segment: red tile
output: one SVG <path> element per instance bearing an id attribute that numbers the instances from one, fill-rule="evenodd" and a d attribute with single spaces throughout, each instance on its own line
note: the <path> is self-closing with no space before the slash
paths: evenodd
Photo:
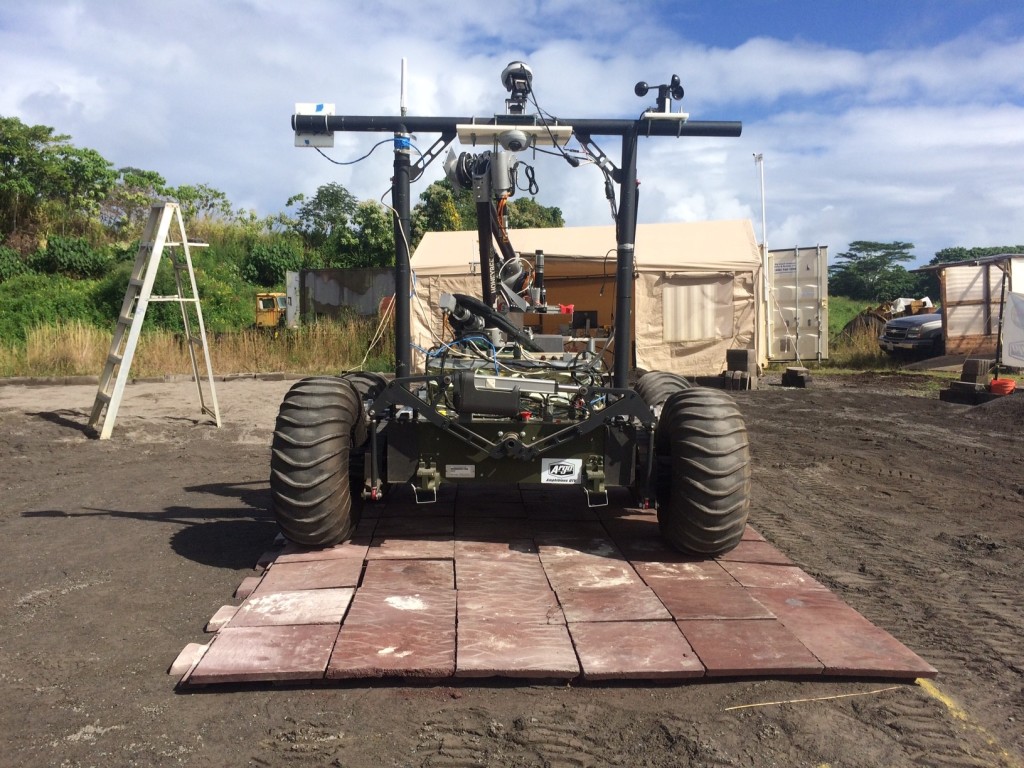
<path id="1" fill-rule="evenodd" d="M 641 540 L 660 540 L 660 530 L 656 514 L 640 513 L 614 517 L 603 517 L 603 523 L 607 529 L 616 540 L 634 541 Z"/>
<path id="2" fill-rule="evenodd" d="M 699 582 L 721 586 L 738 586 L 738 582 L 718 563 L 712 560 L 684 560 L 677 562 L 632 562 L 636 571 L 647 584 L 652 586 L 656 583 L 665 582 Z"/>
<path id="3" fill-rule="evenodd" d="M 577 520 L 569 521 L 533 519 L 529 521 L 535 536 L 562 536 L 591 538 L 607 536 L 607 532 L 601 522 L 597 520 Z"/>
<path id="4" fill-rule="evenodd" d="M 306 625 L 297 626 L 226 627 L 219 632 L 199 662 L 188 677 L 187 682 L 192 685 L 217 683 L 322 679 L 339 631 L 338 625 Z"/>
<path id="5" fill-rule="evenodd" d="M 406 558 L 421 559 L 452 559 L 454 555 L 454 542 L 451 536 L 423 536 L 414 538 L 397 538 L 375 537 L 372 542 L 366 554 L 366 559 L 402 559 Z"/>
<path id="6" fill-rule="evenodd" d="M 538 557 L 525 555 L 521 558 L 500 561 L 483 558 L 462 558 L 456 561 L 456 585 L 459 590 L 470 588 L 498 586 L 513 592 L 549 591 L 550 587 L 546 573 Z"/>
<path id="7" fill-rule="evenodd" d="M 282 549 L 276 560 L 277 563 L 289 563 L 342 558 L 364 560 L 370 540 L 366 538 L 354 539 L 329 548 L 311 549 L 290 542 Z"/>
<path id="8" fill-rule="evenodd" d="M 823 667 L 822 663 L 787 629 L 778 620 L 763 620 L 706 621 L 700 620 L 678 622 L 679 628 L 707 670 L 707 676 L 794 675 L 821 674 Z"/>
<path id="9" fill-rule="evenodd" d="M 358 589 L 351 608 L 345 620 L 345 626 L 363 625 L 380 626 L 393 624 L 400 627 L 415 621 L 427 621 L 436 626 L 454 628 L 456 612 L 456 591 L 447 589 L 401 590 L 373 589 Z"/>
<path id="10" fill-rule="evenodd" d="M 460 539 L 455 542 L 455 556 L 458 561 L 464 558 L 484 558 L 497 561 L 521 560 L 525 558 L 531 561 L 537 561 L 537 549 L 532 539 L 528 538 L 520 538 L 502 541 L 490 540 L 485 541 Z"/>
<path id="11" fill-rule="evenodd" d="M 742 537 L 742 541 L 765 541 L 764 537 L 754 528 L 748 523 L 745 528 Z"/>
<path id="12" fill-rule="evenodd" d="M 451 536 L 453 532 L 453 517 L 449 515 L 412 515 L 380 518 L 373 533 L 376 538 L 387 537 Z"/>
<path id="13" fill-rule="evenodd" d="M 648 562 L 661 562 L 665 563 L 680 562 L 687 562 L 702 558 L 697 558 L 693 555 L 675 550 L 668 546 L 660 537 L 654 538 L 622 538 L 616 535 L 613 529 L 613 538 L 625 556 L 635 563 Z"/>
<path id="14" fill-rule="evenodd" d="M 517 624 L 564 624 L 566 620 L 555 593 L 545 586 L 529 589 L 515 589 L 503 582 L 489 585 L 459 589 L 457 608 L 459 620 L 469 622 L 499 622 Z"/>
<path id="15" fill-rule="evenodd" d="M 568 558 L 596 558 L 621 561 L 625 559 L 613 541 L 608 536 L 589 537 L 542 534 L 535 537 L 541 559 L 544 563 L 564 560 Z"/>
<path id="16" fill-rule="evenodd" d="M 245 577 L 236 589 L 233 596 L 237 599 L 246 599 L 258 587 L 263 577 L 264 576 L 255 576 Z"/>
<path id="17" fill-rule="evenodd" d="M 374 534 L 378 519 L 377 517 L 368 516 L 364 514 L 356 526 L 352 533 L 351 540 L 364 540 L 368 541 Z"/>
<path id="18" fill-rule="evenodd" d="M 379 559 L 367 561 L 361 585 L 363 589 L 381 589 L 397 591 L 410 591 L 440 589 L 454 590 L 454 563 L 450 560 L 426 560 L 410 559 L 390 560 Z"/>
<path id="19" fill-rule="evenodd" d="M 643 586 L 642 581 L 627 561 L 598 558 L 583 559 L 579 558 L 564 558 L 560 560 L 549 560 L 544 562 L 544 569 L 552 586 L 558 591 L 576 588 L 634 586 Z"/>
<path id="20" fill-rule="evenodd" d="M 586 679 L 593 680 L 624 679 L 657 679 L 699 677 L 704 675 L 704 667 L 674 622 L 667 621 L 576 623 L 568 627 Z"/>
<path id="21" fill-rule="evenodd" d="M 456 592 L 448 589 L 434 589 L 411 592 L 378 589 L 359 589 L 344 624 L 328 666 L 327 677 L 335 678 L 397 676 L 410 677 L 450 677 L 455 670 Z"/>
<path id="22" fill-rule="evenodd" d="M 557 624 L 535 625 L 477 621 L 469 621 L 458 624 L 456 677 L 516 677 L 572 679 L 580 674 L 579 664 L 565 625 Z"/>
<path id="23" fill-rule="evenodd" d="M 363 566 L 362 560 L 349 557 L 325 560 L 298 562 L 274 563 L 267 571 L 252 594 L 260 595 L 276 592 L 344 587 L 354 587 L 359 584 Z"/>
<path id="24" fill-rule="evenodd" d="M 528 501 L 524 504 L 528 519 L 547 521 L 593 521 L 597 520 L 596 508 L 587 507 L 585 501 L 562 505 L 554 502 Z"/>
<path id="25" fill-rule="evenodd" d="M 465 540 L 486 540 L 501 541 L 515 539 L 532 538 L 534 531 L 532 524 L 525 519 L 495 518 L 468 518 L 456 517 L 455 522 L 455 531 L 457 538 Z"/>
<path id="26" fill-rule="evenodd" d="M 642 621 L 671 620 L 672 616 L 651 589 L 644 585 L 626 585 L 628 586 L 560 589 L 557 595 L 567 622 Z"/>
<path id="27" fill-rule="evenodd" d="M 352 599 L 354 588 L 338 588 L 334 589 L 315 589 L 252 595 L 242 604 L 228 623 L 227 627 L 246 627 L 279 625 L 340 624 Z"/>
<path id="28" fill-rule="evenodd" d="M 472 483 L 455 486 L 457 490 L 455 499 L 457 503 L 468 502 L 481 503 L 501 503 L 510 504 L 514 503 L 521 504 L 522 499 L 519 487 L 506 484 L 497 485 L 491 484 Z"/>
<path id="29" fill-rule="evenodd" d="M 751 591 L 772 610 L 789 630 L 824 663 L 826 674 L 835 675 L 898 677 L 935 677 L 935 669 L 884 630 L 875 626 L 853 609 L 831 593 L 820 590 L 790 592 L 774 589 Z"/>
<path id="30" fill-rule="evenodd" d="M 792 590 L 801 589 L 819 589 L 827 592 L 827 588 L 803 572 L 800 568 L 793 566 L 724 561 L 720 561 L 722 567 L 732 575 L 742 586 L 750 588 L 775 588 Z"/>
<path id="31" fill-rule="evenodd" d="M 657 581 L 653 583 L 652 588 L 676 620 L 701 619 L 733 620 L 738 619 L 769 619 L 775 617 L 771 612 L 739 586 L 720 586 L 698 581 L 684 582 Z"/>
<path id="32" fill-rule="evenodd" d="M 225 605 L 220 608 L 208 622 L 204 629 L 207 633 L 212 633 L 217 631 L 225 625 L 237 613 L 239 606 Z"/>
<path id="33" fill-rule="evenodd" d="M 475 497 L 464 499 L 460 493 L 455 505 L 455 517 L 475 519 L 484 518 L 523 519 L 527 517 L 526 509 L 517 492 L 513 498 L 504 497 L 494 498 Z"/>
<path id="34" fill-rule="evenodd" d="M 785 565 L 793 565 L 792 561 L 771 544 L 765 541 L 747 540 L 742 540 L 735 548 L 729 552 L 716 558 L 720 561 L 725 561 Z"/>
<path id="35" fill-rule="evenodd" d="M 185 684 L 187 675 L 196 665 L 208 649 L 208 644 L 189 643 L 182 650 L 169 667 L 168 671 L 168 675 L 179 678 L 179 685 Z"/>
<path id="36" fill-rule="evenodd" d="M 436 678 L 451 677 L 455 671 L 456 631 L 454 625 L 449 628 L 440 628 L 424 621 L 414 619 L 407 624 L 378 626 L 362 624 L 342 627 L 333 653 L 328 664 L 326 676 L 331 679 L 390 677 L 421 677 Z"/>

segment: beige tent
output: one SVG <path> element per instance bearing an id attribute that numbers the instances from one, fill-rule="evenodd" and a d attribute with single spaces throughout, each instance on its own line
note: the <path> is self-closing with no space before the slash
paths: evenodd
<path id="1" fill-rule="evenodd" d="M 642 369 L 672 371 L 687 375 L 715 375 L 725 369 L 726 350 L 736 348 L 755 349 L 759 363 L 765 363 L 760 318 L 761 296 L 761 260 L 750 220 L 686 223 L 641 224 L 636 228 L 633 330 L 636 365 Z M 548 304 L 574 304 L 577 319 L 590 317 L 592 327 L 609 331 L 614 323 L 616 255 L 616 242 L 614 226 L 514 230 L 508 233 L 514 250 L 529 258 L 539 249 L 544 252 Z M 438 303 L 441 293 L 481 294 L 477 233 L 473 231 L 427 233 L 411 258 L 414 286 L 412 310 L 412 342 L 425 350 L 438 342 L 443 331 Z M 543 316 L 540 330 L 548 334 L 566 331 L 571 319 L 566 315 Z M 415 367 L 422 369 L 422 356 Z"/>

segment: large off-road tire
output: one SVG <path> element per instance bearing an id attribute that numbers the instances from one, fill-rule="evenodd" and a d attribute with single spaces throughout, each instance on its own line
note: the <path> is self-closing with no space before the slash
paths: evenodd
<path id="1" fill-rule="evenodd" d="M 732 550 L 741 540 L 748 514 L 751 472 L 747 431 L 741 414 L 734 401 L 724 392 L 709 388 L 697 387 L 682 390 L 670 396 L 665 403 L 655 431 L 655 448 L 658 462 L 657 477 L 658 520 L 663 539 L 674 549 L 701 556 L 717 556 Z"/>
<path id="2" fill-rule="evenodd" d="M 663 405 L 670 395 L 692 386 L 686 378 L 676 373 L 657 371 L 651 371 L 638 379 L 635 389 L 644 401 L 652 408 Z"/>
<path id="3" fill-rule="evenodd" d="M 351 382 L 339 377 L 314 377 L 301 380 L 291 387 L 281 404 L 273 438 L 270 482 L 275 516 L 285 536 L 297 544 L 313 547 L 331 546 L 347 539 L 357 523 L 361 506 L 358 499 L 354 505 L 349 478 L 349 456 L 353 444 L 362 444 L 366 438 L 366 424 L 361 397 Z"/>

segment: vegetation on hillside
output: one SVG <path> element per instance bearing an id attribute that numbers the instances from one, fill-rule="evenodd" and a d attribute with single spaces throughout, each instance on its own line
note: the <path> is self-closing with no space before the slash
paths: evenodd
<path id="1" fill-rule="evenodd" d="M 82 363 L 70 364 L 64 359 L 93 360 L 82 347 L 91 327 L 108 334 L 122 302 L 141 234 L 154 201 L 173 201 L 179 203 L 189 237 L 209 244 L 191 251 L 208 330 L 217 335 L 251 328 L 254 321 L 254 293 L 281 288 L 287 271 L 305 268 L 381 267 L 393 264 L 394 236 L 391 212 L 376 200 L 359 200 L 341 184 L 327 183 L 308 196 L 299 193 L 286 200 L 282 212 L 267 216 L 235 207 L 224 193 L 202 182 L 174 187 L 156 170 L 116 166 L 93 149 L 76 147 L 68 137 L 47 126 L 27 126 L 16 117 L 0 117 L 0 376 L 23 371 L 27 360 L 46 358 L 29 352 L 30 348 L 56 348 L 53 333 L 67 333 L 67 350 L 49 355 L 52 362 L 28 369 L 37 372 L 81 372 Z M 866 305 L 901 296 L 936 295 L 928 282 L 934 276 L 909 273 L 903 265 L 912 258 L 912 243 L 856 241 L 838 255 L 829 271 L 830 291 Z M 412 248 L 428 232 L 476 228 L 474 195 L 440 180 L 425 188 L 412 212 Z M 503 209 L 512 228 L 565 226 L 560 208 L 542 206 L 529 197 L 515 197 Z M 182 319 L 176 305 L 153 304 L 146 315 L 145 332 L 151 334 L 180 332 Z M 1024 251 L 1024 246 L 997 248 L 949 248 L 937 253 L 932 263 L 973 258 L 1007 250 Z M 173 271 L 164 263 L 154 288 L 157 294 L 174 293 Z M 367 342 L 375 331 L 347 326 L 343 333 Z M 837 317 L 838 299 L 832 298 L 832 317 Z"/>

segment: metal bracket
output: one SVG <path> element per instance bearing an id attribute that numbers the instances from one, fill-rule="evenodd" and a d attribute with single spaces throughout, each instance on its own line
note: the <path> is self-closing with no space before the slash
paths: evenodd
<path id="1" fill-rule="evenodd" d="M 426 169 L 456 137 L 456 133 L 453 129 L 442 132 L 442 136 L 435 141 L 412 167 L 412 175 L 409 181 L 418 181 Z"/>
<path id="2" fill-rule="evenodd" d="M 578 142 L 587 149 L 590 154 L 597 158 L 597 162 L 598 166 L 608 171 L 613 179 L 616 183 L 621 183 L 621 170 L 614 163 L 593 140 L 589 133 L 583 133 L 578 130 L 575 133 Z"/>
<path id="3" fill-rule="evenodd" d="M 438 489 L 441 480 L 440 473 L 432 460 L 421 457 L 415 474 L 420 481 L 420 488 L 415 483 L 411 483 L 413 490 L 416 504 L 425 504 L 436 503 L 437 499 Z M 421 490 L 426 493 L 433 492 L 433 498 L 421 498 L 420 493 Z"/>
<path id="4" fill-rule="evenodd" d="M 415 484 L 410 484 L 413 490 L 415 503 L 418 505 L 425 504 L 432 504 L 437 502 L 437 497 L 438 491 L 436 487 L 428 490 L 432 490 L 433 496 L 432 498 L 421 498 L 420 493 L 420 489 L 417 488 Z"/>

